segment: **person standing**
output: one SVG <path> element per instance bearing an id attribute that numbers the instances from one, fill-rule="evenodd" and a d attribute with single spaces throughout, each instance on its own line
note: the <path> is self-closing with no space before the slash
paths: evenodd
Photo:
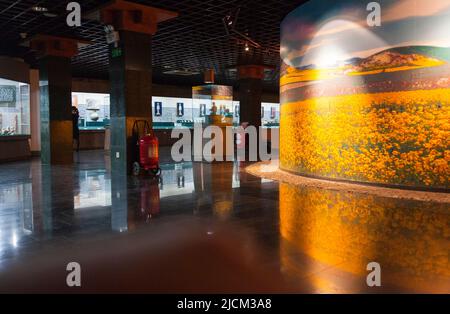
<path id="1" fill-rule="evenodd" d="M 76 151 L 79 152 L 80 145 L 79 138 L 79 112 L 77 108 L 78 107 L 72 106 L 72 114 L 73 132 L 73 141 L 76 141 Z"/>

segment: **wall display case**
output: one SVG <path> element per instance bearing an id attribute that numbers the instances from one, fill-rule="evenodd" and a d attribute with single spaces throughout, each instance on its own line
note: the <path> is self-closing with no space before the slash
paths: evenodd
<path id="1" fill-rule="evenodd" d="M 216 114 L 232 117 L 234 125 L 239 125 L 239 101 L 232 101 L 232 87 L 223 86 L 211 88 L 209 87 L 202 93 L 221 93 L 226 94 L 212 96 L 207 94 L 201 96 L 200 88 L 194 88 L 194 98 L 161 97 L 157 96 L 152 97 L 152 103 L 153 123 L 154 129 L 167 129 L 187 127 L 192 128 L 195 123 L 205 123 L 206 117 L 211 114 L 214 102 Z M 109 125 L 110 117 L 110 101 L 109 94 L 93 93 L 84 93 L 74 92 L 72 95 L 72 105 L 78 108 L 80 113 L 79 126 L 81 131 L 94 131 L 102 130 Z M 279 124 L 279 104 L 273 103 L 262 103 L 262 108 L 265 117 L 262 122 L 262 125 L 268 127 L 277 127 Z M 274 109 L 275 114 L 272 114 Z"/>
<path id="2" fill-rule="evenodd" d="M 154 96 L 152 99 L 153 125 L 153 129 L 168 129 L 186 127 L 193 127 L 194 123 L 194 118 L 199 114 L 199 110 L 194 109 L 192 103 L 192 99 L 188 98 L 182 98 L 162 97 Z"/>
<path id="3" fill-rule="evenodd" d="M 30 88 L 29 84 L 4 79 L 0 78 L 0 136 L 30 135 Z"/>

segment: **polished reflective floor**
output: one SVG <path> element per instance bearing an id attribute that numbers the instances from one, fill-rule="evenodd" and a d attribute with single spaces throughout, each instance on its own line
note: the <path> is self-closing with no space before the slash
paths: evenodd
<path id="1" fill-rule="evenodd" d="M 74 167 L 45 167 L 37 160 L 0 165 L 0 292 L 72 292 L 66 285 L 66 263 L 73 261 L 80 262 L 85 275 L 81 292 L 264 292 L 343 293 L 417 292 L 450 293 L 450 205 L 400 200 L 311 188 L 302 188 L 254 177 L 244 171 L 246 165 L 241 163 L 172 163 L 168 157 L 163 158 L 162 174 L 159 179 L 111 175 L 109 156 L 99 151 L 78 153 Z M 370 262 L 380 263 L 382 287 L 368 287 L 366 277 L 371 271 L 366 268 Z"/>

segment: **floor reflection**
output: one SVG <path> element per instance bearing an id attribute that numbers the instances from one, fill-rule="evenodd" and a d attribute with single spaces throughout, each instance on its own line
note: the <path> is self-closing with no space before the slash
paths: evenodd
<path id="1" fill-rule="evenodd" d="M 80 173 L 78 182 L 79 186 L 79 192 L 75 194 L 74 199 L 74 209 L 77 210 L 81 209 L 94 207 L 99 206 L 111 206 L 111 180 L 109 174 L 104 170 L 83 170 L 78 173 Z"/>
<path id="2" fill-rule="evenodd" d="M 43 165 L 36 159 L 31 163 L 16 163 L 11 166 L 0 164 L 0 172 L 3 176 L 0 181 L 0 257 L 6 258 L 47 239 L 69 241 L 80 236 L 87 236 L 110 231 L 124 232 L 146 223 L 161 215 L 214 215 L 225 218 L 231 213 L 233 205 L 232 191 L 240 187 L 240 169 L 239 164 L 168 163 L 161 165 L 162 171 L 158 180 L 147 177 L 128 177 L 120 176 L 115 179 L 107 169 L 108 159 L 101 153 L 86 152 L 77 157 L 78 161 L 75 168 L 59 166 L 51 168 Z"/>
<path id="3" fill-rule="evenodd" d="M 0 258 L 3 252 L 9 249 L 18 247 L 20 242 L 23 238 L 32 234 L 34 228 L 33 225 L 33 211 L 31 194 L 32 188 L 32 183 L 27 183 L 23 184 L 15 184 L 11 186 L 0 186 Z"/>
<path id="4" fill-rule="evenodd" d="M 450 288 L 450 267 L 449 262 L 450 244 L 449 205 L 401 200 L 315 189 L 294 187 L 287 184 L 280 184 L 280 232 L 284 240 L 280 248 L 283 264 L 288 274 L 301 277 L 306 274 L 313 274 L 310 278 L 314 281 L 319 292 L 346 292 L 368 290 L 364 280 L 360 280 L 359 276 L 365 276 L 369 273 L 366 269 L 368 263 L 377 262 L 382 266 L 383 285 L 418 292 L 448 292 Z M 300 273 L 291 259 L 292 246 L 318 262 L 308 265 Z"/>

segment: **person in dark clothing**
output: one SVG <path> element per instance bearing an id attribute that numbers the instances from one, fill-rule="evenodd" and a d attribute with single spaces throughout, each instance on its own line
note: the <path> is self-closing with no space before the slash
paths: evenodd
<path id="1" fill-rule="evenodd" d="M 72 106 L 72 114 L 73 132 L 73 140 L 76 141 L 77 146 L 76 151 L 78 152 L 80 147 L 79 138 L 79 127 L 78 123 L 79 119 L 79 113 L 78 109 L 74 106 Z"/>

